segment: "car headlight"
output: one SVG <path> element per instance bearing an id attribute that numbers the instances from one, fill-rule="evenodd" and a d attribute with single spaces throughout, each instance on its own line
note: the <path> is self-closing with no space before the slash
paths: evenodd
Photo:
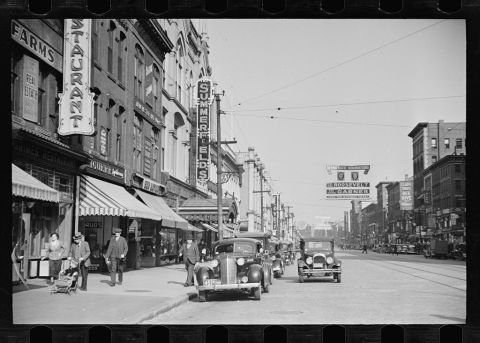
<path id="1" fill-rule="evenodd" d="M 218 260 L 217 259 L 213 259 L 211 263 L 212 267 L 214 268 L 218 266 Z"/>
<path id="2" fill-rule="evenodd" d="M 248 277 L 247 276 L 243 276 L 241 279 L 241 282 L 246 283 L 248 282 Z"/>
<path id="3" fill-rule="evenodd" d="M 327 264 L 332 264 L 334 261 L 334 259 L 330 256 L 329 255 L 326 259 Z"/>
<path id="4" fill-rule="evenodd" d="M 272 256 L 272 261 L 275 261 L 276 259 L 276 257 L 274 256 Z"/>
<path id="5" fill-rule="evenodd" d="M 306 260 L 307 265 L 308 264 L 312 264 L 313 260 L 312 257 L 308 257 Z"/>
<path id="6" fill-rule="evenodd" d="M 244 258 L 240 258 L 238 259 L 237 260 L 237 264 L 240 266 L 244 265 L 245 261 Z"/>

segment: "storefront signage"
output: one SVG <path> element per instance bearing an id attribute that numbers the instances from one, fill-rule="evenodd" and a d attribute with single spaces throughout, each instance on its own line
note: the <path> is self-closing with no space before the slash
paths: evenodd
<path id="1" fill-rule="evenodd" d="M 213 102 L 214 97 L 213 94 L 213 83 L 211 79 L 203 78 L 197 81 L 197 102 L 198 106 L 197 113 L 197 137 L 198 141 L 197 158 L 197 182 L 204 185 L 209 179 L 210 153 L 210 106 Z"/>
<path id="2" fill-rule="evenodd" d="M 108 151 L 107 150 L 107 141 L 108 143 L 107 131 L 106 129 L 102 127 L 100 130 L 100 151 L 101 155 L 106 156 L 107 156 Z"/>
<path id="3" fill-rule="evenodd" d="M 158 116 L 151 112 L 139 99 L 135 99 L 135 108 L 139 114 L 141 114 L 144 118 L 157 127 L 159 127 L 164 124 L 163 123 Z"/>
<path id="4" fill-rule="evenodd" d="M 114 177 L 115 179 L 125 181 L 125 169 L 121 167 L 108 164 L 102 161 L 100 161 L 96 159 L 91 159 L 89 165 L 90 168 L 103 174 Z"/>
<path id="5" fill-rule="evenodd" d="M 162 193 L 162 189 L 165 189 L 165 186 L 157 182 L 147 178 L 143 178 L 142 183 L 142 189 L 146 190 L 146 191 L 161 195 Z"/>
<path id="6" fill-rule="evenodd" d="M 59 124 L 58 133 L 61 135 L 71 135 L 75 134 L 86 135 L 91 135 L 95 133 L 94 122 L 94 95 L 90 90 L 91 62 L 91 19 L 65 19 L 64 42 L 63 93 L 59 93 Z"/>
<path id="7" fill-rule="evenodd" d="M 400 210 L 413 210 L 413 181 L 401 181 L 399 182 L 400 192 Z"/>
<path id="8" fill-rule="evenodd" d="M 274 232 L 276 232 L 278 224 L 277 217 L 278 212 L 277 209 L 278 208 L 277 205 L 278 197 L 277 195 L 273 195 L 272 212 L 272 218 L 273 216 L 272 224 L 272 228 Z"/>
<path id="9" fill-rule="evenodd" d="M 84 227 L 85 229 L 90 228 L 96 229 L 100 228 L 104 227 L 103 226 L 102 222 L 96 222 L 86 221 L 88 222 L 84 222 Z"/>
<path id="10" fill-rule="evenodd" d="M 23 59 L 22 84 L 22 95 L 21 99 L 22 103 L 22 117 L 26 120 L 34 122 L 38 122 L 38 88 L 39 66 L 39 62 L 36 60 L 24 54 Z"/>
<path id="11" fill-rule="evenodd" d="M 328 174 L 327 177 L 331 181 L 326 183 L 326 199 L 331 200 L 363 200 L 367 201 L 371 199 L 370 192 L 370 183 L 367 175 L 370 169 L 370 165 L 327 165 L 326 168 Z"/>
<path id="12" fill-rule="evenodd" d="M 11 25 L 11 35 L 12 39 L 33 53 L 45 62 L 57 70 L 62 72 L 62 58 L 61 54 L 54 50 L 52 46 L 38 36 L 32 32 L 19 22 L 15 20 L 12 20 Z"/>

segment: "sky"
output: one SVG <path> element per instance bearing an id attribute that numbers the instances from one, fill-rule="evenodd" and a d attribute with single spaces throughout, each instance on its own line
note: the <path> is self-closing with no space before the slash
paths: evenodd
<path id="1" fill-rule="evenodd" d="M 325 183 L 333 180 L 326 170 L 327 164 L 366 164 L 372 166 L 364 181 L 371 182 L 371 191 L 376 198 L 375 185 L 381 181 L 404 180 L 405 174 L 412 175 L 412 144 L 408 134 L 418 122 L 466 121 L 466 61 L 465 24 L 463 20 L 426 20 L 400 19 L 394 20 L 244 19 L 209 19 L 200 21 L 209 36 L 210 53 L 209 58 L 213 70 L 212 75 L 218 85 L 217 91 L 226 90 L 221 105 L 229 125 L 223 125 L 222 138 L 236 138 L 239 143 L 232 147 L 234 151 L 246 151 L 249 146 L 254 147 L 274 182 L 275 191 L 281 193 L 282 201 L 291 206 L 297 221 L 316 222 L 319 217 L 343 218 L 343 212 L 351 209 L 350 201 L 325 199 Z"/>

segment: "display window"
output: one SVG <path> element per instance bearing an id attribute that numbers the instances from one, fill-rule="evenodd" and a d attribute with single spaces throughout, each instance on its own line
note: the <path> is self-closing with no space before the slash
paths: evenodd
<path id="1" fill-rule="evenodd" d="M 163 265 L 172 263 L 176 263 L 178 253 L 177 238 L 178 231 L 175 229 L 162 228 L 159 230 L 157 230 L 156 239 L 155 237 L 156 243 L 155 249 L 156 253 L 156 265 Z"/>

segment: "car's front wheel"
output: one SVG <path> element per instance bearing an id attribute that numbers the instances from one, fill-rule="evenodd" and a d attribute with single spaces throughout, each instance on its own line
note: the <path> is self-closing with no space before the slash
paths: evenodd
<path id="1" fill-rule="evenodd" d="M 337 273 L 336 276 L 336 282 L 339 283 L 341 282 L 341 273 Z"/>
<path id="2" fill-rule="evenodd" d="M 299 281 L 300 283 L 304 283 L 304 277 L 303 276 L 299 276 Z"/>
<path id="3" fill-rule="evenodd" d="M 263 292 L 265 293 L 269 293 L 269 285 L 268 281 L 265 281 L 265 279 L 262 286 L 263 288 Z"/>
<path id="4" fill-rule="evenodd" d="M 199 291 L 198 296 L 199 302 L 206 302 L 207 300 L 207 292 L 205 291 Z"/>
<path id="5" fill-rule="evenodd" d="M 255 300 L 260 300 L 261 296 L 261 287 L 258 287 L 254 289 L 254 296 Z"/>

